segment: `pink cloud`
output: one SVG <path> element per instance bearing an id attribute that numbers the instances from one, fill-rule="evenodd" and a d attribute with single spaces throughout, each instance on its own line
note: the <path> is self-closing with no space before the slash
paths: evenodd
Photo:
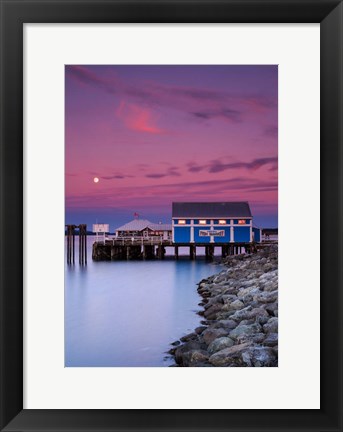
<path id="1" fill-rule="evenodd" d="M 151 204 L 160 203 L 161 205 L 169 203 L 174 200 L 187 201 L 191 200 L 199 196 L 203 200 L 235 200 L 260 201 L 266 204 L 277 202 L 277 180 L 269 179 L 261 179 L 241 177 L 229 178 L 231 179 L 215 180 L 191 181 L 181 181 L 176 183 L 156 184 L 152 184 L 142 180 L 139 185 L 128 186 L 124 186 L 117 184 L 113 187 L 107 187 L 101 190 L 92 190 L 74 191 L 74 194 L 67 194 L 66 201 L 68 208 L 86 208 L 90 205 L 92 208 L 101 207 L 117 207 L 134 206 L 139 202 L 143 201 L 148 208 Z"/>
<path id="2" fill-rule="evenodd" d="M 165 132 L 165 131 L 157 126 L 157 119 L 153 112 L 149 109 L 145 107 L 142 107 L 136 104 L 121 102 L 116 112 L 116 114 L 125 124 L 128 128 L 134 130 L 154 134 L 161 134 Z"/>

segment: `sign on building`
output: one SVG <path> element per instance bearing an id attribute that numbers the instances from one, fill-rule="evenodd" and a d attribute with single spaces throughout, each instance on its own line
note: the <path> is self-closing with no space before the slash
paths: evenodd
<path id="1" fill-rule="evenodd" d="M 96 234 L 96 242 L 99 242 L 99 238 L 102 238 L 102 240 L 105 244 L 106 233 L 109 232 L 109 224 L 93 224 L 93 232 L 97 233 Z M 100 237 L 98 236 L 101 235 Z"/>
<path id="2" fill-rule="evenodd" d="M 93 224 L 93 232 L 98 233 L 104 233 L 109 232 L 109 224 Z"/>
<path id="3" fill-rule="evenodd" d="M 200 230 L 199 232 L 199 236 L 211 236 L 224 237 L 225 235 L 225 234 L 224 230 Z"/>

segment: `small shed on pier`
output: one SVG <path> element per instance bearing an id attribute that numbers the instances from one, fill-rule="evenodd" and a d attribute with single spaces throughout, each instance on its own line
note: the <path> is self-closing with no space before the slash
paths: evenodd
<path id="1" fill-rule="evenodd" d="M 143 236 L 144 231 L 148 226 L 152 224 L 153 223 L 149 221 L 144 219 L 135 219 L 117 228 L 115 231 L 117 237 L 122 237 Z"/>
<path id="2" fill-rule="evenodd" d="M 165 240 L 171 240 L 172 238 L 172 224 L 167 224 L 160 223 L 156 224 L 150 224 L 147 228 L 150 237 L 151 236 L 157 236 L 161 237 Z"/>
<path id="3" fill-rule="evenodd" d="M 186 244 L 192 243 L 197 244 L 211 243 L 213 244 L 234 243 L 251 243 L 253 239 L 252 214 L 248 202 L 173 202 L 172 207 L 172 213 L 173 243 Z"/>
<path id="4" fill-rule="evenodd" d="M 116 229 L 116 237 L 142 237 L 146 238 L 151 237 L 161 237 L 166 240 L 171 239 L 172 235 L 172 224 L 164 224 L 160 223 L 156 224 L 144 219 L 135 219 Z"/>

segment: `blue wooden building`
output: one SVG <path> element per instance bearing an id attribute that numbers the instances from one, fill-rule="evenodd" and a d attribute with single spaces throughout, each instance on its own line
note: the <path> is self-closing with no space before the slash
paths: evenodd
<path id="1" fill-rule="evenodd" d="M 254 227 L 253 228 L 253 241 L 258 243 L 261 242 L 262 242 L 262 230 L 260 228 Z"/>
<path id="2" fill-rule="evenodd" d="M 260 229 L 252 227 L 252 215 L 248 202 L 174 202 L 172 205 L 172 236 L 174 244 L 207 244 L 250 243 L 254 241 L 261 241 Z"/>

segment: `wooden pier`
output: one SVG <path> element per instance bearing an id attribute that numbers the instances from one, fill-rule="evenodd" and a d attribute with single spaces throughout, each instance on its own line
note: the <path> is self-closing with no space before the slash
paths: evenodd
<path id="1" fill-rule="evenodd" d="M 228 243 L 222 244 L 196 243 L 174 243 L 170 240 L 165 240 L 157 238 L 136 238 L 120 238 L 108 239 L 104 242 L 93 242 L 92 255 L 93 260 L 98 261 L 135 260 L 151 260 L 155 259 L 162 260 L 165 258 L 167 247 L 174 248 L 174 258 L 179 260 L 179 247 L 187 247 L 189 250 L 189 258 L 194 261 L 197 256 L 197 248 L 201 247 L 205 249 L 205 258 L 210 261 L 214 259 L 215 247 L 221 247 L 221 254 L 223 258 L 230 255 L 235 255 L 243 253 L 243 249 L 247 252 L 253 252 L 256 246 L 252 243 Z"/>
<path id="2" fill-rule="evenodd" d="M 79 225 L 66 225 L 67 245 L 67 264 L 72 265 L 70 264 L 75 264 L 75 236 L 78 229 L 79 241 L 79 265 L 83 265 L 87 264 L 87 224 L 81 224 Z"/>

